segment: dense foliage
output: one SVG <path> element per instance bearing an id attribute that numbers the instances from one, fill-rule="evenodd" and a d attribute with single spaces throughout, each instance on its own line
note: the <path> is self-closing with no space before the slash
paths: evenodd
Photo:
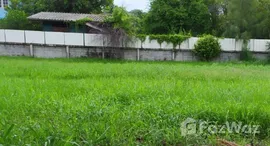
<path id="1" fill-rule="evenodd" d="M 28 14 L 33 14 L 42 11 L 61 12 L 65 12 L 84 13 L 101 13 L 103 9 L 104 8 L 113 5 L 113 0 L 11 0 L 10 10 L 11 9 L 16 9 L 25 11 Z"/>
<path id="2" fill-rule="evenodd" d="M 220 36 L 247 40 L 251 38 L 263 38 L 267 39 L 270 38 L 270 0 L 168 0 L 151 0 L 149 12 L 144 12 L 140 10 L 134 10 L 127 12 L 124 8 L 115 6 L 113 4 L 113 0 L 76 0 L 78 1 L 70 0 L 11 0 L 11 4 L 9 10 L 18 10 L 23 11 L 28 15 L 42 11 L 70 12 L 87 13 L 100 13 L 102 12 L 111 13 L 114 18 L 115 27 L 119 28 L 120 27 L 125 30 L 130 34 L 154 34 L 158 35 L 165 34 L 177 34 L 180 32 L 190 32 L 194 36 L 205 34 L 211 34 L 220 37 Z"/>
<path id="3" fill-rule="evenodd" d="M 35 29 L 39 29 L 40 27 L 41 26 L 37 23 L 33 23 L 31 22 L 27 19 L 27 15 L 24 11 L 16 10 L 10 10 L 7 14 L 5 18 L 1 20 L 0 21 L 0 29 L 19 29 L 23 30 L 26 29 L 30 30 Z"/>
<path id="4" fill-rule="evenodd" d="M 105 22 L 112 23 L 114 28 L 117 29 L 121 29 L 125 31 L 126 33 L 130 35 L 135 33 L 137 27 L 135 25 L 136 19 L 132 15 L 128 13 L 124 7 L 115 7 L 113 10 L 112 15 L 106 18 Z"/>
<path id="5" fill-rule="evenodd" d="M 172 35 L 151 35 L 149 36 L 150 40 L 157 40 L 157 41 L 160 45 L 164 42 L 173 44 L 173 47 L 175 50 L 178 45 L 181 45 L 182 42 L 191 37 L 190 36 L 189 34 L 185 35 L 181 34 L 174 34 Z"/>
<path id="6" fill-rule="evenodd" d="M 203 0 L 169 0 L 171 1 L 165 0 L 155 0 L 151 2 L 151 8 L 147 16 L 146 21 L 146 29 L 147 33 L 158 34 L 166 34 L 179 33 L 180 31 L 187 30 L 187 31 L 191 30 L 193 34 L 198 34 L 208 32 L 210 31 L 210 23 L 211 25 L 210 16 L 207 6 L 203 2 Z"/>
<path id="7" fill-rule="evenodd" d="M 145 29 L 145 33 L 152 34 L 168 34 L 177 33 L 184 30 L 187 31 L 191 31 L 194 36 L 201 34 L 209 33 L 216 36 L 222 36 L 227 37 L 244 39 L 255 38 L 270 38 L 270 0 L 169 0 L 171 1 L 163 0 L 154 0 L 151 2 L 150 9 L 145 20 L 145 24 L 143 29 Z"/>
<path id="8" fill-rule="evenodd" d="M 219 42 L 218 39 L 211 35 L 204 35 L 204 36 L 200 38 L 195 46 L 194 50 L 193 50 L 196 56 L 201 60 L 205 61 L 209 61 L 213 59 L 219 55 L 221 51 L 221 47 Z"/>

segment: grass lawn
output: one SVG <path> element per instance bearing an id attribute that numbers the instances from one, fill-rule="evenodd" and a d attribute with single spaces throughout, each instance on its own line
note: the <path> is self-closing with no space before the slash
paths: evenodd
<path id="1" fill-rule="evenodd" d="M 55 145 L 136 145 L 198 145 L 214 143 L 217 137 L 244 144 L 253 139 L 257 142 L 269 143 L 270 135 L 270 65 L 221 63 L 190 63 L 168 62 L 143 62 L 107 61 L 88 59 L 37 59 L 17 57 L 0 57 L 0 145 Z M 256 135 L 248 134 L 211 134 L 206 132 L 201 135 L 190 135 L 186 137 L 181 135 L 181 122 L 188 118 L 214 122 L 221 125 L 227 121 L 243 122 L 243 124 L 260 125 L 260 134 Z"/>

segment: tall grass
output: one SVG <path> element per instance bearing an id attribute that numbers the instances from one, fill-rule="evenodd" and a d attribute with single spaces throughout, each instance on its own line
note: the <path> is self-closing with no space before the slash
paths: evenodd
<path id="1" fill-rule="evenodd" d="M 138 62 L 106 61 L 79 59 L 68 60 L 64 59 L 37 59 L 0 57 L 0 144 L 9 145 L 114 145 L 170 145 L 207 144 L 217 137 L 223 137 L 229 140 L 242 141 L 253 139 L 268 141 L 270 134 L 270 66 L 241 64 L 191 63 Z M 187 117 L 224 123 L 226 121 L 241 121 L 246 124 L 256 124 L 261 125 L 261 133 L 255 136 L 249 135 L 218 135 L 203 137 L 181 137 L 180 125 Z"/>

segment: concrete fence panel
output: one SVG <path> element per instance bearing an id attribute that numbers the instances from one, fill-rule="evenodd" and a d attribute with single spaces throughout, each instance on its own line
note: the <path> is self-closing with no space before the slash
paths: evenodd
<path id="1" fill-rule="evenodd" d="M 155 40 L 150 40 L 150 39 L 147 35 L 146 39 L 142 44 L 143 48 L 148 49 L 162 49 L 162 46 Z"/>
<path id="2" fill-rule="evenodd" d="M 268 50 L 267 51 L 268 47 L 268 43 L 270 43 L 270 40 L 262 40 L 254 39 L 254 50 L 252 51 L 259 52 L 267 52 Z"/>
<path id="3" fill-rule="evenodd" d="M 105 35 L 98 35 L 95 37 L 100 38 L 100 42 L 102 42 L 104 47 L 118 47 L 122 46 L 122 41 L 120 38 L 120 40 L 116 38 L 111 37 L 113 36 L 107 35 L 109 36 Z"/>
<path id="4" fill-rule="evenodd" d="M 164 49 L 173 49 L 173 44 L 171 43 L 164 42 L 161 44 L 161 48 Z M 177 45 L 175 49 L 179 49 L 179 45 L 178 47 Z"/>
<path id="5" fill-rule="evenodd" d="M 185 41 L 181 43 L 180 48 L 181 49 L 185 49 L 183 50 L 189 49 L 189 39 L 185 40 Z"/>
<path id="6" fill-rule="evenodd" d="M 235 51 L 235 42 L 236 44 L 235 39 L 225 38 L 223 39 L 219 39 L 220 45 L 221 45 L 221 49 L 225 51 Z"/>
<path id="7" fill-rule="evenodd" d="M 65 33 L 65 38 L 64 36 L 65 40 L 65 45 L 74 46 L 84 46 L 84 34 L 80 33 Z"/>
<path id="8" fill-rule="evenodd" d="M 85 46 L 91 46 L 95 47 L 94 46 L 98 47 L 102 47 L 103 45 L 103 39 L 104 41 L 103 35 L 95 34 L 85 34 Z"/>
<path id="9" fill-rule="evenodd" d="M 5 30 L 5 32 L 6 42 L 15 43 L 25 43 L 25 34 L 23 30 Z"/>
<path id="10" fill-rule="evenodd" d="M 0 42 L 5 42 L 5 30 L 1 29 L 0 30 Z"/>
<path id="11" fill-rule="evenodd" d="M 235 51 L 241 51 L 243 46 L 243 40 L 236 40 L 235 47 Z"/>
<path id="12" fill-rule="evenodd" d="M 191 37 L 189 40 L 189 48 L 187 48 L 191 50 L 194 49 L 195 45 L 199 39 L 200 38 L 195 37 Z"/>
<path id="13" fill-rule="evenodd" d="M 249 42 L 249 46 L 248 46 L 250 50 L 250 51 L 254 51 L 255 47 L 254 49 L 255 45 L 255 40 L 253 39 L 252 38 Z"/>
<path id="14" fill-rule="evenodd" d="M 131 42 L 127 41 L 120 40 L 116 40 L 117 38 L 112 37 L 100 34 L 92 34 L 74 33 L 52 32 L 35 31 L 13 30 L 8 30 L 0 29 L 0 42 L 28 44 L 36 44 L 59 45 L 76 46 L 99 47 L 113 47 L 136 48 L 140 48 L 157 50 L 161 49 L 168 50 L 173 49 L 173 44 L 164 42 L 160 45 L 156 40 L 150 40 L 149 36 L 145 38 L 147 39 L 142 43 L 139 39 L 135 38 Z M 243 40 L 238 40 L 230 38 L 219 39 L 223 51 L 241 51 L 243 46 Z M 267 52 L 267 44 L 270 40 L 262 39 L 252 39 L 248 42 L 248 46 L 250 49 L 250 51 L 259 52 Z M 191 37 L 180 45 L 177 46 L 176 49 L 189 50 L 194 49 L 194 46 L 200 38 L 195 37 Z"/>
<path id="15" fill-rule="evenodd" d="M 44 32 L 40 31 L 25 31 L 26 43 L 33 44 L 45 44 L 45 37 L 44 39 L 45 35 Z"/>
<path id="16" fill-rule="evenodd" d="M 133 38 L 128 42 L 127 47 L 130 48 L 141 48 L 141 44 L 142 45 L 140 40 L 137 38 Z"/>
<path id="17" fill-rule="evenodd" d="M 104 45 L 106 47 L 113 47 L 128 48 L 134 47 L 135 44 L 136 46 L 136 39 L 134 38 L 130 40 L 129 38 L 119 38 L 109 35 L 110 36 L 105 35 L 101 36 L 103 37 Z"/>
<path id="18" fill-rule="evenodd" d="M 54 45 L 65 45 L 65 34 L 61 32 L 45 32 L 45 44 Z"/>

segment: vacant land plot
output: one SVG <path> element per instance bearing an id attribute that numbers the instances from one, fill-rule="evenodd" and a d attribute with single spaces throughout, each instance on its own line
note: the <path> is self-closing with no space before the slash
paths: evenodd
<path id="1" fill-rule="evenodd" d="M 208 144 L 214 142 L 217 137 L 242 143 L 248 142 L 253 139 L 257 141 L 267 141 L 270 136 L 270 66 L 259 65 L 206 63 L 140 62 L 107 61 L 80 59 L 69 60 L 65 59 L 55 59 L 51 60 L 41 59 L 0 57 L 0 145 L 24 145 L 28 144 L 35 145 L 167 145 Z M 255 135 L 247 133 L 209 133 L 205 130 L 200 136 L 188 135 L 184 137 L 181 133 L 181 123 L 188 118 L 207 121 L 220 125 L 228 122 L 241 122 L 248 125 L 260 125 L 260 133 Z"/>

